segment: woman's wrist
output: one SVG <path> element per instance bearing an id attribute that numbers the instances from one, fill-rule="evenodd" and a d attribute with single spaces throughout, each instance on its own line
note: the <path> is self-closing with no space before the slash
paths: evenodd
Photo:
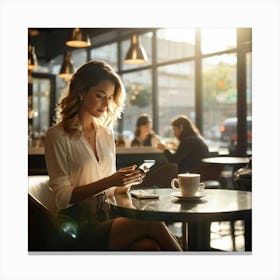
<path id="1" fill-rule="evenodd" d="M 103 180 L 103 183 L 106 188 L 106 189 L 112 187 L 112 183 L 110 182 L 111 180 L 110 179 L 110 175 L 109 177 L 105 177 Z"/>

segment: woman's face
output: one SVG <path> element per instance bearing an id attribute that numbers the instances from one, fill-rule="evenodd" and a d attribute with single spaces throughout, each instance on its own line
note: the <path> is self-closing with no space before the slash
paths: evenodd
<path id="1" fill-rule="evenodd" d="M 179 126 L 172 126 L 173 130 L 173 133 L 176 138 L 179 139 L 180 136 L 183 128 L 182 127 L 182 126 L 177 127 Z"/>
<path id="2" fill-rule="evenodd" d="M 110 103 L 113 102 L 113 98 L 115 89 L 115 86 L 113 82 L 109 80 L 104 80 L 97 84 L 97 85 L 90 88 L 86 93 L 82 94 L 83 99 L 82 102 L 81 111 L 87 112 L 88 113 L 92 116 L 98 118 L 100 118 L 108 108 Z"/>
<path id="3" fill-rule="evenodd" d="M 139 128 L 141 136 L 145 136 L 145 137 L 150 133 L 152 128 L 152 124 L 150 123 L 146 123 L 148 124 L 143 125 L 142 124 Z"/>

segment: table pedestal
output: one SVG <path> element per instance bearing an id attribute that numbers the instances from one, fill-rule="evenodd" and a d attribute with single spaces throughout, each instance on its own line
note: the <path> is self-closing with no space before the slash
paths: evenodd
<path id="1" fill-rule="evenodd" d="M 210 227 L 211 223 L 189 223 L 183 222 L 182 224 L 183 246 L 183 250 L 188 251 L 209 251 L 210 249 Z"/>

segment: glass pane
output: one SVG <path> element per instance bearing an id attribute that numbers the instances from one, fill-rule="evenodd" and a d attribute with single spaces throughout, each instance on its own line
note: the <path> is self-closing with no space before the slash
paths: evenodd
<path id="1" fill-rule="evenodd" d="M 126 89 L 127 95 L 127 101 L 126 106 L 123 117 L 123 130 L 124 137 L 128 137 L 131 142 L 134 136 L 134 132 L 136 124 L 136 121 L 139 115 L 145 113 L 149 114 L 152 119 L 152 85 L 151 70 L 144 70 L 146 71 L 141 71 L 123 75 L 123 81 Z"/>
<path id="2" fill-rule="evenodd" d="M 139 36 L 139 40 L 146 53 L 148 57 L 148 62 L 145 64 L 125 64 L 124 61 L 126 54 L 130 46 L 130 39 L 123 41 L 121 43 L 122 60 L 121 61 L 122 65 L 122 69 L 125 70 L 134 68 L 138 68 L 143 66 L 150 65 L 152 61 L 152 32 L 151 32 L 140 35 Z"/>
<path id="3" fill-rule="evenodd" d="M 248 53 L 246 53 L 246 85 L 247 103 L 247 115 L 250 116 L 252 115 L 252 53 L 250 52 Z"/>
<path id="4" fill-rule="evenodd" d="M 178 28 L 176 29 L 162 29 L 157 31 L 157 52 L 158 62 L 162 62 L 175 59 L 180 59 L 186 57 L 190 57 L 194 56 L 195 50 L 195 33 L 194 29 L 186 29 Z"/>
<path id="5" fill-rule="evenodd" d="M 117 43 L 115 43 L 107 45 L 92 49 L 90 52 L 91 61 L 92 60 L 103 60 L 107 62 L 110 66 L 112 66 L 115 71 L 118 71 L 117 58 Z"/>
<path id="6" fill-rule="evenodd" d="M 229 54 L 227 55 L 215 56 L 203 59 L 202 61 L 203 99 L 203 135 L 208 140 L 210 147 L 212 146 L 224 148 L 228 149 L 230 144 L 230 138 L 233 136 L 232 133 L 236 127 L 237 123 L 236 114 L 237 93 L 236 78 L 236 54 Z M 229 124 L 229 130 L 224 128 Z"/>
<path id="7" fill-rule="evenodd" d="M 203 54 L 210 53 L 227 50 L 229 49 L 236 48 L 236 29 L 232 28 L 222 29 L 216 29 L 213 28 L 209 29 L 201 29 L 201 49 Z"/>
<path id="8" fill-rule="evenodd" d="M 159 134 L 164 138 L 174 138 L 171 125 L 170 124 L 171 120 L 178 114 L 183 114 L 189 116 L 194 122 L 195 114 L 195 100 L 194 77 L 194 62 L 186 62 L 160 67 L 158 69 L 158 76 L 159 98 Z"/>
<path id="9" fill-rule="evenodd" d="M 71 58 L 73 65 L 74 66 L 76 70 L 85 63 L 87 62 L 87 54 L 85 49 L 80 49 L 72 51 Z"/>
<path id="10" fill-rule="evenodd" d="M 79 48 L 79 50 L 75 50 L 71 52 L 71 61 L 75 69 L 75 71 L 80 67 L 87 62 L 87 54 L 85 49 L 80 50 Z M 58 55 L 58 56 L 51 60 L 47 65 L 48 68 L 50 73 L 57 75 L 59 74 L 60 69 L 63 62 L 63 55 Z M 64 79 L 60 78 L 58 78 L 62 80 Z"/>
<path id="11" fill-rule="evenodd" d="M 246 54 L 246 85 L 247 105 L 247 153 L 251 155 L 252 143 L 252 96 L 252 54 L 253 53 L 249 52 L 247 53 Z"/>
<path id="12" fill-rule="evenodd" d="M 40 79 L 34 78 L 33 79 L 33 92 L 32 105 L 33 111 L 32 132 L 35 133 L 45 133 L 49 126 L 50 117 L 49 115 L 50 105 L 50 97 L 51 87 L 50 80 L 41 78 Z"/>

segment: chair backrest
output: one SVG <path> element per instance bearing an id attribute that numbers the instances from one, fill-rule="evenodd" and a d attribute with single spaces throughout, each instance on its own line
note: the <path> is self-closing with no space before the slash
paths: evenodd
<path id="1" fill-rule="evenodd" d="M 61 222 L 58 214 L 59 212 L 55 205 L 54 196 L 53 192 L 49 188 L 49 176 L 29 176 L 28 193 L 28 251 L 66 251 L 79 250 L 78 243 L 76 242 L 76 238 L 71 237 L 71 232 L 65 228 L 65 223 Z"/>
<path id="2" fill-rule="evenodd" d="M 201 176 L 201 181 L 214 180 L 218 180 L 219 177 L 225 166 L 225 165 L 220 164 L 216 164 L 202 163 L 200 167 L 195 168 L 190 171 L 193 173 L 199 173 Z"/>
<path id="3" fill-rule="evenodd" d="M 53 192 L 49 189 L 49 176 L 45 175 L 43 176 L 29 176 L 28 179 L 28 194 L 50 213 L 54 216 L 58 214 L 58 211 L 55 204 L 54 196 Z"/>
<path id="4" fill-rule="evenodd" d="M 176 163 L 162 163 L 162 164 L 151 169 L 146 175 L 146 176 L 141 184 L 134 186 L 134 190 L 136 188 L 144 188 L 156 186 L 157 187 L 170 187 L 171 180 L 177 176 L 178 171 L 178 167 Z"/>

